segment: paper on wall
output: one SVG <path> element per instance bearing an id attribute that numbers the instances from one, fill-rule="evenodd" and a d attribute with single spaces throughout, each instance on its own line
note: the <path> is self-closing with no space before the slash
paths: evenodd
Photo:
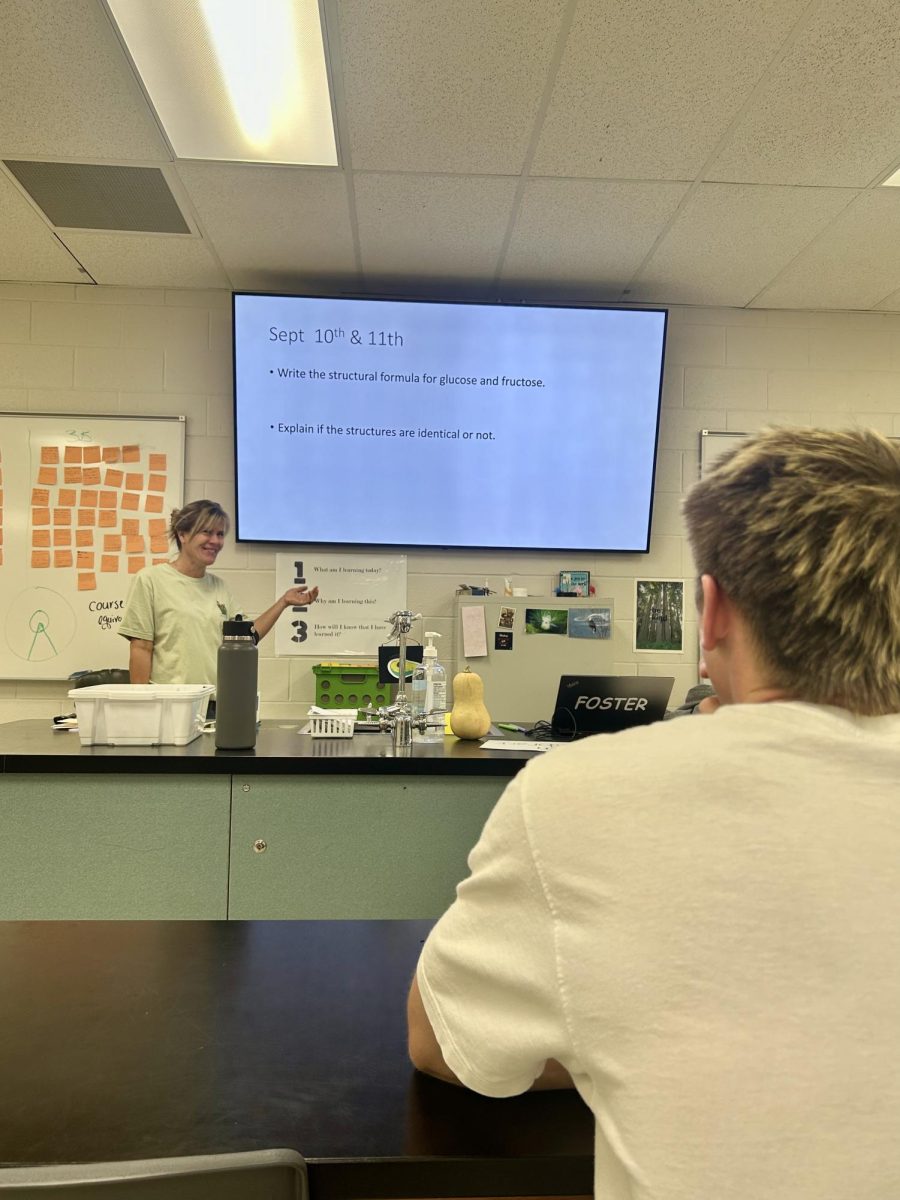
<path id="1" fill-rule="evenodd" d="M 315 655 L 329 659 L 346 656 L 377 658 L 378 647 L 390 632 L 389 618 L 394 611 L 406 608 L 406 559 L 405 555 L 336 553 L 299 549 L 293 554 L 277 554 L 276 559 L 276 593 L 281 596 L 291 586 L 320 587 L 319 600 L 306 608 L 288 610 L 275 626 L 276 655 Z"/>
<path id="2" fill-rule="evenodd" d="M 483 606 L 465 606 L 461 608 L 461 616 L 464 657 L 469 658 L 486 656 L 488 652 L 486 633 L 485 614 Z"/>

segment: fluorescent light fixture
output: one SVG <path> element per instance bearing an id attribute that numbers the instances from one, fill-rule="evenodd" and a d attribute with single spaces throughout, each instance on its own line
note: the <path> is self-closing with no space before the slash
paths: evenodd
<path id="1" fill-rule="evenodd" d="M 885 179 L 882 182 L 881 186 L 896 186 L 900 187 L 900 168 Z"/>
<path id="2" fill-rule="evenodd" d="M 256 4 L 245 0 L 105 0 L 177 158 L 335 166 L 337 155 L 318 0 L 268 0 Z"/>

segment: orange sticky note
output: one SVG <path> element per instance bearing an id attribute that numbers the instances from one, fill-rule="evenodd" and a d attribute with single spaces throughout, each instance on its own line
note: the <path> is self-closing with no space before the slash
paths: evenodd
<path id="1" fill-rule="evenodd" d="M 134 535 L 126 537 L 126 552 L 129 554 L 143 553 L 145 549 L 144 538 L 138 535 Z"/>
<path id="2" fill-rule="evenodd" d="M 71 525 L 72 511 L 68 508 L 53 508 L 53 521 L 54 525 Z"/>
<path id="3" fill-rule="evenodd" d="M 121 457 L 121 449 L 118 447 L 103 447 L 102 456 L 103 461 L 107 463 L 118 462 Z"/>
<path id="4" fill-rule="evenodd" d="M 80 550 L 77 554 L 76 568 L 80 570 L 94 570 L 95 554 L 91 551 Z"/>
<path id="5" fill-rule="evenodd" d="M 75 532 L 75 543 L 77 547 L 89 547 L 93 545 L 94 537 L 93 530 L 89 529 L 77 529 Z"/>
<path id="6" fill-rule="evenodd" d="M 132 518 L 123 518 L 121 528 L 122 534 L 129 538 L 140 534 L 140 520 Z"/>
<path id="7" fill-rule="evenodd" d="M 143 473 L 126 473 L 125 478 L 125 486 L 127 490 L 134 491 L 139 491 L 143 490 L 144 484 L 144 478 Z"/>
<path id="8" fill-rule="evenodd" d="M 38 548 L 49 548 L 51 543 L 51 536 L 49 528 L 44 530 L 34 530 L 32 534 L 32 546 Z"/>
<path id="9" fill-rule="evenodd" d="M 63 470 L 63 480 L 65 484 L 74 484 L 82 482 L 83 469 L 81 467 L 69 466 L 65 466 Z"/>
<path id="10" fill-rule="evenodd" d="M 121 488 L 123 479 L 123 471 L 116 469 L 107 469 L 104 478 L 104 487 Z"/>
<path id="11" fill-rule="evenodd" d="M 96 590 L 96 579 L 94 573 L 86 573 L 77 575 L 77 589 L 81 591 Z"/>
<path id="12" fill-rule="evenodd" d="M 137 556 L 128 558 L 128 574 L 135 574 L 144 568 L 146 564 L 144 556 Z"/>
<path id="13" fill-rule="evenodd" d="M 72 534 L 71 529 L 67 528 L 55 528 L 53 532 L 53 542 L 54 546 L 70 546 Z"/>
<path id="14" fill-rule="evenodd" d="M 166 476 L 161 474 L 150 474 L 148 481 L 148 491 L 153 492 L 164 492 L 166 488 Z"/>
<path id="15" fill-rule="evenodd" d="M 139 497 L 138 493 L 130 492 L 125 492 L 121 494 L 121 509 L 132 511 L 137 511 L 139 507 Z"/>
<path id="16" fill-rule="evenodd" d="M 140 462 L 140 447 L 137 445 L 126 445 L 122 447 L 122 461 L 126 463 Z"/>
<path id="17" fill-rule="evenodd" d="M 165 520 L 160 518 L 151 518 L 148 522 L 148 529 L 151 536 L 167 535 L 167 524 Z"/>
<path id="18" fill-rule="evenodd" d="M 147 495 L 144 502 L 144 508 L 145 512 L 159 513 L 163 511 L 163 495 Z"/>
<path id="19" fill-rule="evenodd" d="M 100 570 L 104 573 L 114 572 L 118 571 L 118 557 L 115 555 L 102 555 L 101 560 Z"/>
<path id="20" fill-rule="evenodd" d="M 166 563 L 169 561 L 168 558 L 156 557 L 152 559 L 152 565 L 158 565 Z"/>
<path id="21" fill-rule="evenodd" d="M 92 509 L 79 509 L 77 515 L 77 524 L 80 526 L 94 526 L 96 523 L 96 512 Z"/>
<path id="22" fill-rule="evenodd" d="M 102 528 L 114 528 L 117 524 L 118 517 L 116 511 L 111 509 L 100 509 L 97 519 L 97 525 Z"/>
<path id="23" fill-rule="evenodd" d="M 67 445 L 64 450 L 64 463 L 81 463 L 83 460 L 83 448 L 78 445 Z"/>
<path id="24" fill-rule="evenodd" d="M 105 534 L 103 538 L 103 550 L 106 552 L 117 552 L 121 551 L 122 545 L 122 537 L 117 534 Z"/>
<path id="25" fill-rule="evenodd" d="M 76 502 L 76 491 L 72 488 L 61 488 L 58 494 L 57 501 L 60 506 L 74 507 Z"/>
<path id="26" fill-rule="evenodd" d="M 86 485 L 95 486 L 100 484 L 101 480 L 101 472 L 99 467 L 84 467 L 82 473 L 82 482 Z"/>
<path id="27" fill-rule="evenodd" d="M 54 555 L 53 564 L 55 568 L 71 568 L 73 561 L 72 550 L 55 550 Z"/>
<path id="28" fill-rule="evenodd" d="M 167 467 L 167 455 L 164 453 L 150 453 L 148 461 L 150 471 L 166 471 Z"/>
<path id="29" fill-rule="evenodd" d="M 150 548 L 153 553 L 166 553 L 168 549 L 168 539 L 164 536 L 155 536 L 150 538 Z"/>
<path id="30" fill-rule="evenodd" d="M 50 498 L 49 497 L 49 490 L 45 488 L 33 488 L 31 496 L 31 505 L 38 507 L 49 507 Z"/>
<path id="31" fill-rule="evenodd" d="M 32 511 L 32 524 L 36 526 L 46 525 L 50 525 L 50 512 L 49 508 L 34 508 Z"/>
<path id="32" fill-rule="evenodd" d="M 31 563 L 32 568 L 46 568 L 50 566 L 51 559 L 49 550 L 32 550 Z"/>
<path id="33" fill-rule="evenodd" d="M 86 463 L 99 463 L 101 460 L 101 447 L 94 445 L 84 447 L 83 461 Z"/>
<path id="34" fill-rule="evenodd" d="M 99 507 L 102 509 L 116 508 L 118 499 L 117 494 L 113 491 L 102 490 L 99 494 Z"/>
<path id="35" fill-rule="evenodd" d="M 98 503 L 98 491 L 95 489 L 82 489 L 80 496 L 80 506 L 85 507 L 96 507 Z"/>
<path id="36" fill-rule="evenodd" d="M 56 485 L 58 474 L 57 467 L 41 467 L 38 472 L 37 481 L 38 485 Z"/>
<path id="37" fill-rule="evenodd" d="M 45 446 L 41 448 L 40 460 L 41 464 L 58 464 L 60 460 L 59 455 L 59 448 L 55 446 Z"/>

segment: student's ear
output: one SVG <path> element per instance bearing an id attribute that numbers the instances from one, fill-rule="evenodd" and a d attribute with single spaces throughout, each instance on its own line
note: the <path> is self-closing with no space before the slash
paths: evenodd
<path id="1" fill-rule="evenodd" d="M 700 616 L 700 637 L 701 649 L 706 653 L 714 650 L 721 639 L 727 635 L 730 617 L 730 604 L 726 595 L 713 575 L 705 574 L 701 578 L 702 597 L 703 601 Z"/>

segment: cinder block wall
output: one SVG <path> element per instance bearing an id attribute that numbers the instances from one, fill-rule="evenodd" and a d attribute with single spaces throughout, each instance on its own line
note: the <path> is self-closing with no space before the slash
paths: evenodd
<path id="1" fill-rule="evenodd" d="M 653 535 L 650 555 L 566 555 L 520 552 L 408 552 L 408 601 L 442 637 L 442 659 L 452 669 L 454 593 L 461 581 L 501 588 L 504 576 L 535 593 L 548 593 L 562 567 L 590 569 L 599 594 L 612 596 L 615 603 L 614 654 L 619 673 L 675 674 L 675 698 L 696 681 L 697 639 L 688 586 L 684 654 L 655 656 L 632 653 L 635 579 L 640 578 L 692 578 L 692 565 L 680 515 L 680 496 L 697 476 L 701 428 L 748 433 L 766 423 L 838 426 L 860 423 L 900 437 L 900 314 L 792 312 L 672 307 L 670 321 Z M 144 290 L 72 285 L 0 284 L 0 410 L 88 413 L 183 414 L 187 417 L 186 499 L 211 496 L 234 512 L 231 370 L 230 301 L 228 292 Z M 261 644 L 262 716 L 295 719 L 315 697 L 311 658 L 276 659 L 272 635 Z M 216 566 L 251 613 L 264 609 L 275 596 L 275 547 L 229 544 Z M 68 706 L 66 683 L 0 680 L 0 721 L 53 716 Z"/>

